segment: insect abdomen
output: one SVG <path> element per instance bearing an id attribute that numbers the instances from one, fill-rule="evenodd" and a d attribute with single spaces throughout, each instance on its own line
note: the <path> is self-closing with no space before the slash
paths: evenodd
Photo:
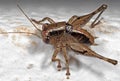
<path id="1" fill-rule="evenodd" d="M 73 32 L 70 34 L 74 37 L 81 43 L 89 44 L 90 43 L 89 38 L 88 38 L 83 34 L 77 32 Z"/>

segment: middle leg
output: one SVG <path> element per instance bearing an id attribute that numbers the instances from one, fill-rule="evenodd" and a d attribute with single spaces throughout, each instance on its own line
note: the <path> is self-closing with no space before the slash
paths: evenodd
<path id="1" fill-rule="evenodd" d="M 56 62 L 57 61 L 58 63 L 57 67 L 59 72 L 61 69 L 61 63 L 60 59 L 56 58 L 57 54 L 60 52 L 60 48 L 56 48 L 52 57 L 52 62 Z"/>

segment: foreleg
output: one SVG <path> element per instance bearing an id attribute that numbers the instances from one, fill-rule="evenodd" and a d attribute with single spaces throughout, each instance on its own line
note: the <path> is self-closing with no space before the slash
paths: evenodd
<path id="1" fill-rule="evenodd" d="M 44 23 L 41 23 L 47 20 L 49 23 L 55 23 L 55 21 L 49 17 L 47 17 L 43 18 L 43 19 L 38 21 L 34 19 L 30 19 L 37 24 L 41 24 L 42 25 Z"/>
<path id="2" fill-rule="evenodd" d="M 69 60 L 67 54 L 66 47 L 63 47 L 62 50 L 66 63 L 66 68 L 67 70 L 66 74 L 68 80 L 69 78 L 70 73 L 69 68 Z"/>

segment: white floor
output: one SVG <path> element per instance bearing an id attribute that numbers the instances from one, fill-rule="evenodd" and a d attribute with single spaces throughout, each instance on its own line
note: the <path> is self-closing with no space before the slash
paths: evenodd
<path id="1" fill-rule="evenodd" d="M 107 57 L 118 60 L 118 64 L 115 66 L 108 63 L 104 61 L 94 58 L 84 56 L 80 55 L 79 56 L 75 54 L 72 50 L 69 54 L 74 56 L 76 60 L 73 60 L 70 65 L 70 67 L 71 75 L 69 80 L 67 80 L 65 74 L 65 70 L 58 72 L 56 67 L 56 63 L 51 63 L 51 58 L 54 50 L 51 46 L 46 44 L 40 39 L 34 36 L 18 35 L 13 34 L 7 35 L 0 35 L 0 81 L 120 81 L 120 62 L 119 64 L 120 58 L 120 19 L 116 16 L 108 14 L 103 14 L 104 19 L 101 24 L 99 24 L 96 28 L 92 29 L 87 28 L 89 32 L 98 37 L 95 41 L 99 45 L 95 46 L 91 46 L 91 49 L 100 54 Z M 22 13 L 18 10 L 4 11 L 5 11 L 1 13 L 0 20 L 0 32 L 3 28 L 4 31 L 12 31 L 17 28 L 21 30 L 35 32 L 35 30 L 30 22 L 24 17 Z M 42 19 L 43 17 L 48 16 L 56 20 L 57 21 L 65 21 L 71 16 L 80 12 L 78 11 L 70 12 L 68 15 L 67 10 L 62 9 L 58 11 L 52 11 L 49 9 L 47 10 L 43 8 L 40 8 L 39 11 L 41 10 L 41 13 L 35 12 L 27 13 L 30 17 L 38 19 Z M 90 26 L 88 24 L 86 27 Z M 64 61 L 63 63 L 63 68 L 64 66 Z M 20 28 L 23 27 L 24 29 Z"/>

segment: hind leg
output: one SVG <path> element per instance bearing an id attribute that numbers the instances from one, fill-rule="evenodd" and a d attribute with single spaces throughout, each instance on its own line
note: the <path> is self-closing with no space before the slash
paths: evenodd
<path id="1" fill-rule="evenodd" d="M 69 19 L 67 23 L 70 24 L 72 24 L 78 17 L 79 16 L 75 15 L 73 16 Z"/>
<path id="2" fill-rule="evenodd" d="M 84 44 L 76 43 L 71 43 L 70 46 L 72 49 L 81 53 L 84 55 L 98 58 L 110 63 L 114 65 L 118 64 L 117 63 L 117 60 L 114 60 L 103 56 L 98 54 L 97 53 L 93 51 L 85 45 Z"/>

